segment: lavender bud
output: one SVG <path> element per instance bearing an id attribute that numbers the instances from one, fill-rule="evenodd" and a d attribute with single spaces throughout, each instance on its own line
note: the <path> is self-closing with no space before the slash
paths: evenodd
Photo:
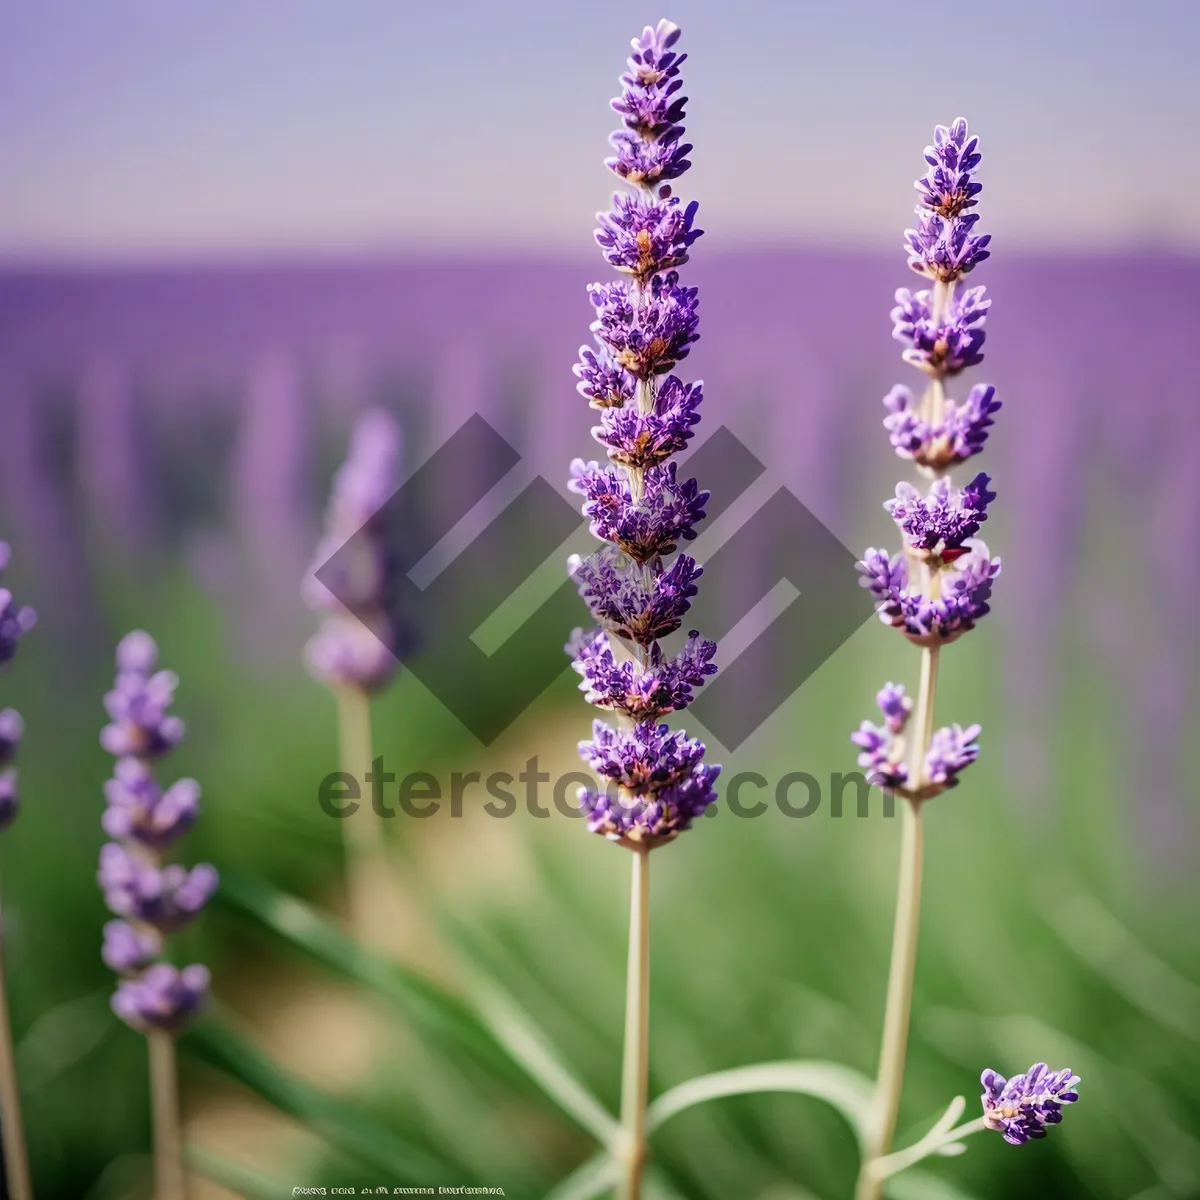
<path id="1" fill-rule="evenodd" d="M 101 953 L 104 963 L 112 970 L 123 975 L 140 972 L 161 955 L 163 946 L 162 939 L 157 931 L 146 926 L 135 926 L 121 920 L 107 922 L 103 929 L 104 940 Z"/>
<path id="2" fill-rule="evenodd" d="M 167 963 L 156 963 L 139 976 L 120 982 L 110 1004 L 118 1017 L 136 1030 L 147 1032 L 155 1029 L 175 1033 L 181 1031 L 200 1009 L 206 999 L 210 983 L 210 972 L 203 966 L 195 963 L 180 970 Z"/>
<path id="3" fill-rule="evenodd" d="M 990 1069 L 981 1074 L 981 1083 L 984 1089 L 981 1099 L 987 1128 L 1000 1132 L 1008 1143 L 1018 1145 L 1047 1136 L 1047 1127 L 1062 1122 L 1063 1107 L 1078 1100 L 1077 1086 L 1080 1080 L 1067 1068 L 1052 1073 L 1044 1063 L 1037 1063 L 1026 1072 L 1009 1080 Z"/>
<path id="4" fill-rule="evenodd" d="M 116 915 L 138 920 L 163 932 L 170 932 L 190 922 L 201 911 L 216 889 L 219 875 L 210 864 L 199 864 L 190 870 L 176 863 L 159 867 L 118 843 L 110 842 L 101 847 L 97 880 L 109 908 Z"/>
<path id="5" fill-rule="evenodd" d="M 102 747 L 115 757 L 133 757 L 150 760 L 163 757 L 171 752 L 184 736 L 184 722 L 167 711 L 173 703 L 178 680 L 174 672 L 164 670 L 154 671 L 159 650 L 151 635 L 137 630 L 121 640 L 116 651 L 117 672 L 113 689 L 105 695 L 104 704 L 112 722 L 101 731 L 100 739 Z"/>
<path id="6" fill-rule="evenodd" d="M 30 607 L 17 605 L 12 593 L 4 587 L 0 587 L 0 666 L 8 662 L 15 656 L 19 640 L 35 626 L 37 617 L 34 610 Z M 11 550 L 7 543 L 0 541 L 0 573 L 7 567 L 11 559 Z"/>

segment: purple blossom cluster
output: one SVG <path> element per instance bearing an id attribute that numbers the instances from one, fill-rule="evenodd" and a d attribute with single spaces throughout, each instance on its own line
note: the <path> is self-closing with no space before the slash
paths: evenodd
<path id="1" fill-rule="evenodd" d="M 923 783 L 914 788 L 909 786 L 910 775 L 908 749 L 905 733 L 914 705 L 903 686 L 888 682 L 877 695 L 876 701 L 883 718 L 881 725 L 865 719 L 850 739 L 860 750 L 857 761 L 871 783 L 916 800 L 927 799 L 958 784 L 958 773 L 977 758 L 979 747 L 974 741 L 982 728 L 977 724 L 965 729 L 957 724 L 939 729 L 933 734 L 923 761 Z"/>
<path id="2" fill-rule="evenodd" d="M 1026 1072 L 1007 1080 L 993 1070 L 985 1070 L 980 1077 L 984 1090 L 981 1099 L 986 1127 L 999 1132 L 1009 1144 L 1018 1145 L 1047 1136 L 1047 1126 L 1061 1123 L 1063 1107 L 1078 1100 L 1077 1085 L 1081 1080 L 1067 1068 L 1051 1072 L 1045 1063 L 1037 1063 Z"/>
<path id="3" fill-rule="evenodd" d="M 352 430 L 348 457 L 335 476 L 323 534 L 301 589 L 308 606 L 324 616 L 321 628 L 306 646 L 306 660 L 312 676 L 329 687 L 358 687 L 372 693 L 384 687 L 394 675 L 406 632 L 396 613 L 395 584 L 400 569 L 387 504 L 399 485 L 401 439 L 398 425 L 388 413 L 375 408 L 363 413 Z"/>
<path id="4" fill-rule="evenodd" d="M 15 766 L 18 747 L 24 733 L 24 723 L 19 713 L 9 707 L 0 711 L 0 830 L 5 829 L 15 821 L 19 811 L 18 774 Z M 0 668 L 12 661 L 16 654 L 19 641 L 36 624 L 36 614 L 32 608 L 18 605 L 9 589 L 0 586 Z M 11 551 L 7 543 L 0 541 L 0 573 L 6 569 L 11 559 Z"/>
<path id="5" fill-rule="evenodd" d="M 582 789 L 578 797 L 590 830 L 628 845 L 656 846 L 673 839 L 713 802 L 719 767 L 703 763 L 704 744 L 670 728 L 662 718 L 686 708 L 713 672 L 716 646 L 693 629 L 674 653 L 661 642 L 681 628 L 703 570 L 685 553 L 668 562 L 681 543 L 694 539 L 708 496 L 695 479 L 681 478 L 674 456 L 686 447 L 700 418 L 702 383 L 685 383 L 672 373 L 698 338 L 698 290 L 680 285 L 678 272 L 701 232 L 695 225 L 697 203 L 681 204 L 668 184 L 691 166 L 681 124 L 687 99 L 681 95 L 679 29 L 665 20 L 636 38 L 614 107 L 624 124 L 610 139 L 616 153 L 606 164 L 635 190 L 614 196 L 612 210 L 599 215 L 596 238 L 606 261 L 626 278 L 588 287 L 595 313 L 593 347 L 581 347 L 577 389 L 602 416 L 592 435 L 606 449 L 608 462 L 574 460 L 568 487 L 583 498 L 582 510 L 604 547 L 586 559 L 572 557 L 569 568 L 598 628 L 575 631 L 567 647 L 587 701 L 618 716 L 620 729 L 596 720 L 592 739 L 580 744 L 581 757 L 603 782 L 603 790 Z"/>
<path id="6" fill-rule="evenodd" d="M 174 673 L 157 669 L 158 647 L 149 634 L 136 630 L 117 644 L 115 685 L 104 699 L 110 722 L 101 732 L 101 743 L 116 759 L 113 776 L 105 785 L 104 831 L 112 840 L 101 847 L 97 880 L 110 911 L 118 918 L 104 926 L 103 961 L 122 977 L 111 1002 L 114 1012 L 135 1029 L 176 1032 L 184 1027 L 203 1002 L 210 981 L 206 967 L 195 964 L 181 970 L 162 960 L 166 935 L 189 923 L 205 906 L 217 887 L 217 871 L 207 863 L 190 868 L 164 861 L 165 850 L 192 827 L 198 813 L 200 784 L 185 777 L 163 790 L 154 776 L 154 763 L 171 752 L 183 737 L 183 723 L 169 711 L 178 682 Z"/>
<path id="7" fill-rule="evenodd" d="M 884 426 L 896 455 L 914 462 L 930 483 L 922 489 L 902 480 L 884 507 L 901 533 L 901 553 L 870 547 L 858 564 L 861 585 L 871 592 L 880 621 L 902 631 L 907 638 L 931 654 L 969 631 L 989 612 L 993 586 L 1002 566 L 977 536 L 996 497 L 987 474 L 980 472 L 964 485 L 954 484 L 947 472 L 983 450 L 1000 404 L 991 385 L 976 384 L 961 403 L 946 395 L 946 381 L 983 361 L 984 325 L 991 303 L 982 287 L 960 288 L 961 278 L 989 256 L 989 236 L 974 233 L 980 184 L 975 176 L 981 161 L 977 140 L 961 117 L 948 127 L 938 125 L 925 155 L 928 170 L 915 184 L 920 197 L 917 226 L 906 233 L 911 266 L 933 282 L 927 290 L 898 289 L 891 315 L 895 338 L 905 346 L 901 357 L 928 378 L 921 395 L 899 384 L 884 399 Z M 977 757 L 979 727 L 952 725 L 930 734 L 928 722 L 919 736 L 929 744 L 906 745 L 904 731 L 908 716 L 904 691 L 889 684 L 879 695 L 879 705 L 891 714 L 882 726 L 865 720 L 851 738 L 860 751 L 858 762 L 882 785 L 918 801 L 956 785 L 959 773 Z"/>

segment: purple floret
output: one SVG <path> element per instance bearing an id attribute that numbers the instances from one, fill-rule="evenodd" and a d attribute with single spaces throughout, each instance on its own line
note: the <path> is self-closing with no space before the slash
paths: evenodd
<path id="1" fill-rule="evenodd" d="M 930 170 L 913 184 L 921 195 L 921 205 L 947 218 L 956 217 L 964 210 L 975 205 L 982 186 L 971 177 L 981 162 L 977 137 L 970 136 L 966 120 L 958 117 L 949 128 L 939 125 L 935 127 L 933 145 L 925 147 L 925 158 Z"/>
<path id="2" fill-rule="evenodd" d="M 32 607 L 17 605 L 11 591 L 0 586 L 0 666 L 10 661 L 15 655 L 20 639 L 36 625 L 36 614 Z M 11 559 L 11 550 L 7 543 L 0 541 L 0 572 L 6 569 Z"/>
<path id="3" fill-rule="evenodd" d="M 981 523 L 987 519 L 987 507 L 995 498 L 995 493 L 988 491 L 989 476 L 981 472 L 962 489 L 955 488 L 947 477 L 938 478 L 924 497 L 910 484 L 903 482 L 897 485 L 895 498 L 884 503 L 884 507 L 905 535 L 908 546 L 928 556 L 948 563 L 965 553 L 964 544 L 978 532 Z"/>
<path id="4" fill-rule="evenodd" d="M 189 869 L 175 863 L 162 867 L 120 844 L 111 842 L 101 847 L 97 880 L 109 908 L 115 915 L 143 922 L 163 932 L 170 932 L 190 922 L 203 908 L 216 890 L 219 874 L 210 864 L 201 864 Z"/>
<path id="5" fill-rule="evenodd" d="M 167 712 L 173 703 L 178 678 L 173 671 L 155 669 L 158 657 L 158 648 L 152 637 L 143 631 L 133 631 L 118 644 L 116 653 L 117 673 L 113 689 L 105 696 L 104 705 L 112 722 L 101 731 L 100 740 L 105 750 L 116 757 L 131 756 L 146 759 L 160 758 L 171 752 L 184 736 L 183 720 Z"/>
<path id="6" fill-rule="evenodd" d="M 210 973 L 203 965 L 195 964 L 179 969 L 167 963 L 157 963 L 146 970 L 142 975 L 121 981 L 111 1001 L 111 1007 L 118 1017 L 133 1028 L 142 1032 L 157 1030 L 178 1034 L 195 1016 L 205 1003 L 210 984 Z"/>
<path id="7" fill-rule="evenodd" d="M 1036 1063 L 1025 1073 L 1008 1080 L 993 1070 L 985 1070 L 980 1077 L 984 1090 L 981 1100 L 987 1127 L 1001 1133 L 1008 1143 L 1018 1145 L 1047 1136 L 1047 1127 L 1062 1122 L 1063 1107 L 1078 1101 L 1077 1085 L 1081 1080 L 1067 1068 L 1051 1072 L 1045 1063 Z"/>
<path id="8" fill-rule="evenodd" d="M 671 374 L 661 384 L 650 412 L 633 407 L 607 409 L 602 415 L 601 424 L 592 430 L 593 436 L 607 448 L 610 460 L 625 466 L 646 469 L 659 463 L 684 449 L 693 435 L 693 427 L 700 422 L 699 407 L 703 398 L 702 383 L 685 384 Z"/>

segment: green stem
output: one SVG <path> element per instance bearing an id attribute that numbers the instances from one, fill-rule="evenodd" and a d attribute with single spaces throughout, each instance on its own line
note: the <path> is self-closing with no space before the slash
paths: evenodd
<path id="1" fill-rule="evenodd" d="M 4 935 L 3 912 L 0 908 L 0 1125 L 8 1191 L 12 1200 L 32 1200 L 33 1192 L 22 1118 L 8 1003 L 4 956 Z"/>
<path id="2" fill-rule="evenodd" d="M 898 1115 L 906 1056 L 918 940 L 923 859 L 923 827 L 920 801 L 905 800 L 902 811 L 902 837 L 900 869 L 882 1044 L 872 1110 L 872 1123 L 854 1200 L 881 1200 L 882 1182 L 869 1169 L 872 1160 L 884 1157 L 891 1151 Z M 909 762 L 910 787 L 916 790 L 923 784 L 924 760 L 931 734 L 938 667 L 938 647 L 922 650 L 922 666 L 913 724 L 914 733 Z"/>
<path id="3" fill-rule="evenodd" d="M 154 1141 L 155 1200 L 185 1200 L 186 1188 L 183 1164 L 183 1145 L 179 1109 L 178 1084 L 174 1035 L 162 1030 L 152 1030 L 147 1034 Z"/>
<path id="4" fill-rule="evenodd" d="M 348 687 L 337 690 L 341 769 L 360 783 L 359 809 L 342 820 L 343 842 L 345 852 L 351 929 L 358 939 L 369 941 L 376 926 L 372 912 L 379 900 L 375 882 L 382 877 L 384 850 L 381 819 L 372 808 L 365 779 L 373 761 L 370 698 L 362 688 Z"/>
<path id="5" fill-rule="evenodd" d="M 986 1118 L 980 1117 L 947 1131 L 937 1129 L 910 1147 L 869 1163 L 868 1167 L 870 1175 L 882 1184 L 884 1180 L 912 1166 L 933 1154 L 945 1146 L 960 1142 L 970 1135 L 987 1129 Z"/>
<path id="6" fill-rule="evenodd" d="M 644 844 L 632 847 L 633 860 L 632 877 L 621 1117 L 622 1129 L 621 1162 L 623 1174 L 619 1194 L 620 1200 L 640 1200 L 642 1179 L 646 1156 L 646 1116 L 648 1092 L 649 1012 L 649 850 Z"/>

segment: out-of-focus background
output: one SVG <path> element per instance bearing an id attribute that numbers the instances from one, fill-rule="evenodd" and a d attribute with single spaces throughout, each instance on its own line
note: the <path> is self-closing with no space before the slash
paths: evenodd
<path id="1" fill-rule="evenodd" d="M 354 414 L 374 404 L 398 416 L 410 471 L 477 412 L 520 451 L 521 472 L 560 484 L 594 421 L 569 372 L 591 316 L 583 287 L 606 274 L 589 232 L 612 187 L 601 162 L 628 38 L 663 14 L 636 4 L 240 4 L 5 0 L 0 18 L 0 535 L 14 550 L 4 583 L 41 615 L 0 690 L 29 726 L 20 754 L 24 814 L 0 845 L 13 1019 L 39 1197 L 104 1200 L 148 1194 L 144 1045 L 107 1010 L 112 980 L 98 958 L 104 910 L 94 882 L 105 758 L 96 740 L 116 639 L 144 626 L 182 677 L 177 701 L 190 733 L 168 769 L 202 781 L 205 809 L 184 851 L 221 867 L 222 898 L 177 949 L 214 967 L 215 1013 L 184 1045 L 185 1111 L 199 1197 L 289 1195 L 294 1185 L 482 1184 L 537 1198 L 595 1153 L 594 1141 L 515 1060 L 553 1053 L 607 1106 L 618 1102 L 627 859 L 563 817 L 491 819 L 469 801 L 461 817 L 389 823 L 394 869 L 380 884 L 376 958 L 342 940 L 341 828 L 318 809 L 317 782 L 338 765 L 333 703 L 300 662 L 313 623 L 297 592 Z M 983 723 L 983 757 L 928 813 L 928 883 L 902 1131 L 919 1131 L 989 1065 L 1009 1075 L 1044 1057 L 1083 1076 L 1082 1100 L 1048 1142 L 1014 1149 L 989 1134 L 907 1194 L 942 1200 L 1040 1195 L 1152 1200 L 1200 1196 L 1200 974 L 1193 781 L 1184 756 L 1196 733 L 1200 366 L 1192 349 L 1200 308 L 1198 10 L 1182 1 L 1036 3 L 919 11 L 879 2 L 741 7 L 689 1 L 668 14 L 683 26 L 693 170 L 681 183 L 707 230 L 685 275 L 702 290 L 702 339 L 681 373 L 705 379 L 707 431 L 724 423 L 850 548 L 892 541 L 880 504 L 905 471 L 880 429 L 881 395 L 908 376 L 887 321 L 893 289 L 913 284 L 899 248 L 932 125 L 965 114 L 984 141 L 982 220 L 995 252 L 973 277 L 994 299 L 983 369 L 1005 404 L 983 462 L 1000 494 L 987 539 L 1005 562 L 990 618 L 945 655 L 938 720 Z M 820 1057 L 873 1071 L 886 975 L 898 830 L 885 818 L 832 820 L 826 807 L 809 820 L 721 814 L 655 857 L 652 1093 L 701 1073 L 770 1059 Z M 757 1095 L 689 1109 L 655 1136 L 656 1194 L 693 1200 L 829 1200 L 849 1194 L 853 1138 L 833 1111 L 803 1096 Z M 501 738 L 484 748 L 406 671 L 375 707 L 376 748 L 393 770 L 570 769 L 591 716 L 565 671 Z M 887 678 L 915 683 L 916 651 L 870 620 L 737 752 L 711 751 L 734 771 L 829 773 L 854 766 L 848 737 Z"/>

